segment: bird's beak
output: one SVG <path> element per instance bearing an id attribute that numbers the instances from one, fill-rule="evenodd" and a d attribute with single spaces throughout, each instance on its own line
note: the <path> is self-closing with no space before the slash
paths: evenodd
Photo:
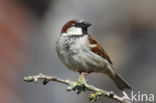
<path id="1" fill-rule="evenodd" d="M 87 22 L 83 22 L 83 28 L 87 28 L 91 26 L 91 23 Z"/>

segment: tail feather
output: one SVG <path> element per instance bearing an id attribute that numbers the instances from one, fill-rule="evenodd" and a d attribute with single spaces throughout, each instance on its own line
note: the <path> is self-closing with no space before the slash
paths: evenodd
<path id="1" fill-rule="evenodd" d="M 132 89 L 131 88 L 129 84 L 119 73 L 115 72 L 115 74 L 110 73 L 112 74 L 109 73 L 109 75 L 116 85 L 120 90 L 128 89 Z"/>

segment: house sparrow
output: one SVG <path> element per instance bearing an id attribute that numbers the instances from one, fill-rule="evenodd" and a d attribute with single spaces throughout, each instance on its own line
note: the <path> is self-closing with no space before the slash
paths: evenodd
<path id="1" fill-rule="evenodd" d="M 110 58 L 106 52 L 98 42 L 90 35 L 89 35 L 87 30 L 90 25 L 91 27 L 91 24 L 90 23 L 83 20 L 72 20 L 68 22 L 62 27 L 61 34 L 60 38 L 57 40 L 56 45 L 56 51 L 60 60 L 64 63 L 67 68 L 71 70 L 76 71 L 84 75 L 95 72 L 100 73 L 104 73 L 110 77 L 114 82 L 120 90 L 128 89 L 132 89 L 131 88 L 127 82 L 114 70 L 112 66 L 112 62 L 110 59 Z"/>

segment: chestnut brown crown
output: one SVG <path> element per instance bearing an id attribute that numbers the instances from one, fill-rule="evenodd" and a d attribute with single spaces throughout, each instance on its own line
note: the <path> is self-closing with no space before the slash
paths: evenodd
<path id="1" fill-rule="evenodd" d="M 67 30 L 72 27 L 82 28 L 82 32 L 83 30 L 87 30 L 88 27 L 92 25 L 90 23 L 83 20 L 77 19 L 73 20 L 71 20 L 66 23 L 62 28 L 61 33 L 67 33 Z"/>

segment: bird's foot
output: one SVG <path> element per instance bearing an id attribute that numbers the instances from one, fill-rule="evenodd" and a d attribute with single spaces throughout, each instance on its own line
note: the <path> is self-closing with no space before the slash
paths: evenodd
<path id="1" fill-rule="evenodd" d="M 86 76 L 90 73 L 85 72 L 83 72 L 80 74 Z"/>
<path id="2" fill-rule="evenodd" d="M 85 91 L 86 87 L 85 85 L 87 84 L 85 79 L 85 75 L 83 74 L 82 74 L 78 77 L 77 81 L 77 85 L 75 89 L 76 89 L 77 94 L 80 94 L 82 92 L 80 91 Z"/>
<path id="3" fill-rule="evenodd" d="M 68 91 L 73 90 L 77 92 L 77 94 L 80 94 L 81 92 L 86 90 L 86 86 L 87 84 L 85 78 L 85 76 L 84 75 L 80 75 L 77 80 L 77 82 L 74 82 L 72 85 L 72 87 L 68 87 L 67 89 Z"/>

